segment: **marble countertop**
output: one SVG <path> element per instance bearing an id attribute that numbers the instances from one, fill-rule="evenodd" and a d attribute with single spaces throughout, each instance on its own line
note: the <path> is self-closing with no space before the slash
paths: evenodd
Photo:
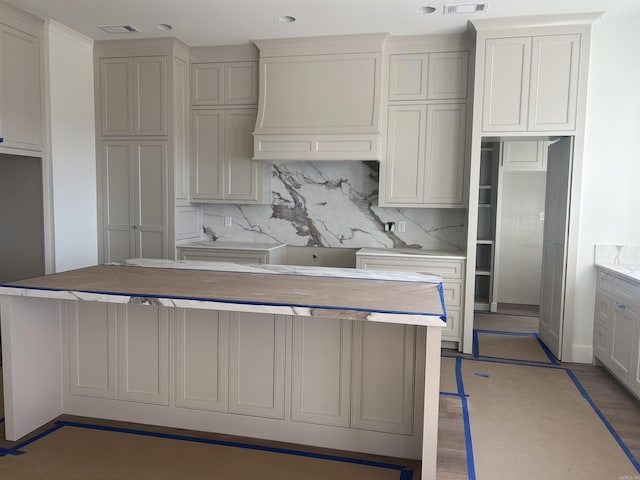
<path id="1" fill-rule="evenodd" d="M 54 274 L 0 285 L 0 295 L 120 303 L 130 303 L 176 307 L 367 320 L 443 327 L 446 323 L 446 314 L 443 303 L 441 278 L 436 275 L 381 272 L 344 268 L 303 267 L 278 265 L 252 265 L 217 262 L 197 262 L 143 259 L 134 259 L 125 261 Z"/>
<path id="2" fill-rule="evenodd" d="M 600 268 L 619 275 L 637 283 L 640 284 L 640 265 L 629 265 L 609 264 L 605 264 L 595 263 L 596 267 Z"/>
<path id="3" fill-rule="evenodd" d="M 198 240 L 200 241 L 194 241 L 183 243 L 176 245 L 177 248 L 183 247 L 188 248 L 215 249 L 240 250 L 263 251 L 272 251 L 281 248 L 286 247 L 286 244 L 282 243 L 241 242 L 227 241 Z"/>
<path id="4" fill-rule="evenodd" d="M 362 248 L 356 252 L 356 255 L 361 256 L 367 255 L 368 256 L 384 255 L 402 257 L 425 256 L 432 258 L 447 259 L 466 259 L 465 253 L 452 251 L 440 250 L 412 249 L 380 248 Z"/>

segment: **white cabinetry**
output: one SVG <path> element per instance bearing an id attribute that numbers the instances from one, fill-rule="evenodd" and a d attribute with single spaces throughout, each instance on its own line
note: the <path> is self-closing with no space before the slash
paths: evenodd
<path id="1" fill-rule="evenodd" d="M 293 421 L 345 427 L 350 427 L 351 369 L 351 353 L 352 323 L 347 320 L 311 317 L 294 317 L 293 324 L 292 379 L 291 402 L 291 417 Z"/>
<path id="2" fill-rule="evenodd" d="M 464 179 L 466 124 L 466 104 L 437 104 L 433 105 L 389 105 L 388 123 L 387 152 L 381 182 L 381 195 L 379 204 L 383 206 L 446 207 L 462 206 L 464 202 Z"/>
<path id="3" fill-rule="evenodd" d="M 594 335 L 594 354 L 630 391 L 640 398 L 640 318 L 638 314 L 640 303 L 640 283 L 622 275 L 602 269 L 597 269 L 598 275 L 595 310 Z"/>
<path id="4" fill-rule="evenodd" d="M 93 397 L 162 405 L 169 405 L 169 310 L 161 307 L 71 301 L 63 303 L 67 313 L 68 329 L 69 378 L 69 389 L 72 396 Z"/>
<path id="5" fill-rule="evenodd" d="M 351 405 L 352 413 L 352 427 L 361 429 L 409 435 L 413 432 L 414 394 L 414 387 L 416 360 L 416 326 L 354 321 L 352 393 Z"/>
<path id="6" fill-rule="evenodd" d="M 97 144 L 99 180 L 98 203 L 100 236 L 99 251 L 100 261 L 111 261 L 138 256 L 153 258 L 174 258 L 175 223 L 180 223 L 182 211 L 175 209 L 176 201 L 185 203 L 188 195 L 188 140 L 189 136 L 188 71 L 189 50 L 185 45 L 174 39 L 146 39 L 121 41 L 99 41 L 94 44 L 94 64 L 96 95 L 96 120 L 99 136 Z"/>
<path id="7" fill-rule="evenodd" d="M 214 109 L 192 110 L 192 140 L 190 173 L 191 201 L 197 203 L 223 203 L 264 204 L 271 203 L 271 165 L 253 161 L 252 134 L 255 124 L 256 108 L 243 108 L 241 109 Z"/>
<path id="8" fill-rule="evenodd" d="M 258 100 L 258 85 L 257 62 L 251 61 L 239 61 L 237 62 L 220 62 L 192 63 L 191 70 L 191 105 L 256 105 Z"/>
<path id="9" fill-rule="evenodd" d="M 506 171 L 546 171 L 547 156 L 549 141 L 506 141 L 502 143 L 501 168 Z"/>
<path id="10" fill-rule="evenodd" d="M 285 262 L 286 248 L 286 244 L 247 243 L 218 241 L 214 242 L 200 241 L 186 244 L 177 247 L 178 256 L 178 260 L 205 261 L 218 261 L 240 263 L 271 264 L 281 264 Z"/>
<path id="11" fill-rule="evenodd" d="M 159 135 L 167 135 L 166 56 L 161 56 L 142 57 L 103 58 L 99 59 L 100 89 L 101 135 L 106 136 Z"/>
<path id="12" fill-rule="evenodd" d="M 387 118 L 386 155 L 381 165 L 379 205 L 392 207 L 464 207 L 466 200 L 464 173 L 467 155 L 467 117 L 468 51 L 428 52 L 429 44 L 425 42 L 416 46 L 396 46 L 396 50 L 424 49 L 422 53 L 394 53 L 389 56 L 389 77 Z"/>
<path id="13" fill-rule="evenodd" d="M 145 258 L 168 258 L 168 218 L 169 204 L 167 194 L 167 181 L 168 165 L 166 140 L 127 141 L 111 140 L 102 142 L 102 212 L 104 256 L 104 262 L 121 260 L 134 257 Z"/>
<path id="14" fill-rule="evenodd" d="M 447 314 L 447 324 L 442 331 L 442 341 L 460 342 L 460 321 L 463 316 L 464 274 L 465 259 L 461 256 L 447 255 L 443 252 L 430 254 L 426 252 L 422 254 L 416 251 L 406 250 L 361 249 L 356 254 L 356 268 L 376 270 L 387 270 L 424 273 L 442 276 L 444 297 Z"/>
<path id="15" fill-rule="evenodd" d="M 0 153 L 6 153 L 32 155 L 42 150 L 42 137 L 41 68 L 41 31 L 21 22 L 14 27 L 0 22 Z M 9 21 L 12 17 L 2 18 L 2 22 Z"/>
<path id="16" fill-rule="evenodd" d="M 484 78 L 482 124 L 482 131 L 487 133 L 502 132 L 551 132 L 574 131 L 576 127 L 576 114 L 581 34 L 558 34 L 518 37 L 496 38 L 487 38 L 485 42 L 484 61 Z"/>

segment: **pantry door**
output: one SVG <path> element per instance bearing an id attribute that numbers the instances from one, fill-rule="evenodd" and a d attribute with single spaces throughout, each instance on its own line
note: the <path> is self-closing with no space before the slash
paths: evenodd
<path id="1" fill-rule="evenodd" d="M 562 341 L 564 318 L 568 232 L 569 224 L 571 180 L 573 149 L 573 137 L 565 137 L 560 140 L 551 144 L 548 151 L 545 204 L 545 220 L 543 240 L 543 253 L 541 299 L 539 325 L 539 334 L 542 341 L 559 360 L 562 356 Z"/>

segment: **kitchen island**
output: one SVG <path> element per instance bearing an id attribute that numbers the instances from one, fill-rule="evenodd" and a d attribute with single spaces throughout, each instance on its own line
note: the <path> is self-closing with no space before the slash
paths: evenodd
<path id="1" fill-rule="evenodd" d="M 329 268 L 136 260 L 54 274 L 0 286 L 5 402 L 7 440 L 18 439 L 63 413 L 248 436 L 393 456 L 423 457 L 422 478 L 435 478 L 440 364 L 440 333 L 446 322 L 441 279 L 431 275 Z M 376 385 L 376 372 L 395 360 L 379 342 L 367 343 L 369 327 L 383 329 L 370 338 L 417 326 L 424 327 L 422 351 L 424 388 L 416 388 L 416 402 L 408 404 L 405 392 Z M 404 361 L 419 355 L 408 346 Z M 410 429 L 397 427 L 410 415 Z M 405 406 L 416 404 L 416 414 Z"/>

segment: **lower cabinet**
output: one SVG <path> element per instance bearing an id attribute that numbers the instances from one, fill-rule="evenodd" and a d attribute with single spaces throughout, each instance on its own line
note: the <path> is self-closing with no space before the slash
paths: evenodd
<path id="1" fill-rule="evenodd" d="M 424 329 L 413 326 L 325 318 L 161 307 L 143 304 L 113 304 L 69 301 L 64 304 L 68 328 L 68 366 L 69 389 L 64 398 L 65 413 L 168 425 L 318 445 L 351 450 L 418 458 L 421 444 L 420 430 L 424 379 Z"/>
<path id="2" fill-rule="evenodd" d="M 638 313 L 640 305 L 640 285 L 615 274 L 599 269 L 595 308 L 594 331 L 594 356 L 624 385 L 640 399 L 640 317 Z"/>

